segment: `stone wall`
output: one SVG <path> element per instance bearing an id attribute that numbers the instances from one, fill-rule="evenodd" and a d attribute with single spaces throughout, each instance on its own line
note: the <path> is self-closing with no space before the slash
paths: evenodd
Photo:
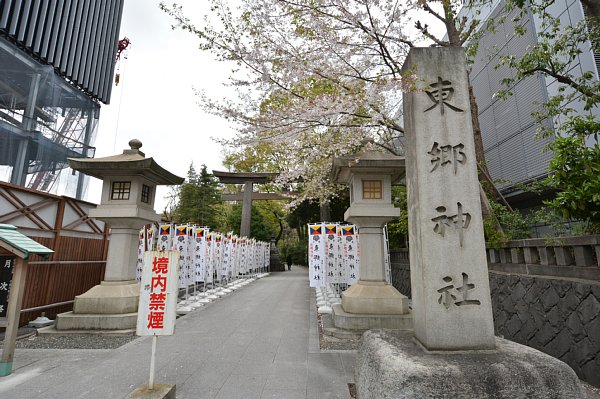
<path id="1" fill-rule="evenodd" d="M 591 283 L 561 279 L 528 276 L 490 272 L 490 286 L 492 298 L 495 329 L 497 335 L 534 348 L 560 359 L 570 365 L 581 378 L 600 387 L 600 282 Z"/>
<path id="2" fill-rule="evenodd" d="M 537 349 L 560 359 L 570 365 L 583 380 L 600 387 L 600 286 L 598 258 L 600 247 L 600 235 L 591 237 L 572 238 L 549 245 L 545 240 L 522 240 L 510 242 L 506 248 L 496 249 L 488 248 L 488 263 L 495 329 L 497 335 Z M 403 294 L 410 296 L 410 269 L 407 249 L 391 252 L 393 284 Z"/>

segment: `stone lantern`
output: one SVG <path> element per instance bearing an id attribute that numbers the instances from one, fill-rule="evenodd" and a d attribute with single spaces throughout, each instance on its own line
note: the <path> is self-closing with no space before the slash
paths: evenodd
<path id="1" fill-rule="evenodd" d="M 336 327 L 352 329 L 391 328 L 410 328 L 410 319 L 408 315 L 408 299 L 386 281 L 385 276 L 383 227 L 389 221 L 400 216 L 400 210 L 392 205 L 391 188 L 392 184 L 399 182 L 405 175 L 405 159 L 401 157 L 375 151 L 367 151 L 359 155 L 336 158 L 333 163 L 332 174 L 333 182 L 349 184 L 350 188 L 350 206 L 344 214 L 345 220 L 359 226 L 360 248 L 360 280 L 343 293 L 341 304 L 333 307 L 333 316 Z"/>
<path id="2" fill-rule="evenodd" d="M 136 139 L 129 141 L 130 149 L 123 150 L 123 154 L 101 158 L 68 158 L 70 168 L 103 180 L 101 200 L 96 209 L 90 210 L 89 216 L 103 221 L 109 225 L 111 233 L 104 279 L 101 283 L 75 298 L 73 312 L 64 313 L 57 316 L 56 328 L 60 330 L 79 329 L 122 330 L 135 329 L 139 296 L 139 284 L 136 280 L 136 269 L 139 231 L 144 225 L 160 221 L 160 217 L 154 210 L 156 186 L 182 184 L 184 179 L 169 172 L 157 164 L 153 158 L 146 158 L 144 153 L 140 150 L 142 143 Z"/>

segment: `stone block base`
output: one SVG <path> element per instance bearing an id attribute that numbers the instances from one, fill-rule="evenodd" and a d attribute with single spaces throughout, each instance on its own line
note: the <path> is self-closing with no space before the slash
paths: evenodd
<path id="1" fill-rule="evenodd" d="M 414 339 L 412 332 L 383 330 L 372 330 L 365 333 L 361 341 L 356 362 L 355 376 L 358 399 L 381 398 L 451 398 L 508 399 L 520 398 L 543 399 L 573 399 L 585 397 L 578 378 L 572 369 L 561 361 L 534 349 L 501 338 L 496 338 L 496 350 L 435 353 L 426 352 Z"/>
<path id="2" fill-rule="evenodd" d="M 153 388 L 151 391 L 146 384 L 142 386 L 137 388 L 126 397 L 126 399 L 176 399 L 176 385 L 158 384 L 154 384 Z"/>
<path id="3" fill-rule="evenodd" d="M 397 314 L 406 314 L 409 312 L 408 307 L 408 298 L 402 294 L 392 286 L 384 282 L 371 282 L 361 281 L 353 285 L 347 290 L 342 293 L 341 305 L 346 313 L 367 314 L 380 314 L 384 315 Z"/>
<path id="4" fill-rule="evenodd" d="M 133 313 L 119 314 L 77 314 L 73 312 L 65 312 L 57 315 L 55 325 L 57 330 L 122 330 L 135 329 L 137 321 L 137 312 Z"/>
<path id="5" fill-rule="evenodd" d="M 413 327 L 411 314 L 402 314 L 398 315 L 394 314 L 389 315 L 373 314 L 357 314 L 345 312 L 340 304 L 334 304 L 332 307 L 332 315 L 334 326 L 337 328 L 351 330 L 358 330 L 379 329 L 383 328 L 387 329 L 408 330 L 412 330 Z"/>
<path id="6" fill-rule="evenodd" d="M 73 311 L 79 314 L 120 314 L 137 312 L 139 300 L 140 286 L 138 282 L 109 282 L 103 281 L 100 285 L 96 285 L 86 292 L 75 297 Z"/>
<path id="7" fill-rule="evenodd" d="M 38 335 L 55 336 L 68 336 L 74 334 L 106 335 L 111 336 L 130 336 L 135 335 L 136 330 L 135 328 L 122 330 L 108 330 L 83 329 L 79 330 L 75 329 L 63 330 L 57 330 L 53 324 L 52 326 L 44 327 L 36 330 Z"/>

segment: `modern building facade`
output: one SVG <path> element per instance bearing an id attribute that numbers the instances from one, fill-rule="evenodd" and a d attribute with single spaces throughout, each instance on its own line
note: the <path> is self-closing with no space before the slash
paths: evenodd
<path id="1" fill-rule="evenodd" d="M 508 89 L 513 94 L 504 100 L 493 95 L 502 88 L 502 79 L 511 77 L 514 72 L 505 66 L 499 66 L 500 58 L 503 54 L 522 56 L 528 51 L 528 46 L 536 44 L 542 24 L 530 13 L 517 22 L 524 27 L 525 35 L 516 35 L 514 18 L 520 10 L 514 10 L 503 19 L 499 17 L 504 13 L 504 0 L 494 0 L 481 10 L 477 18 L 484 22 L 489 19 L 501 21 L 493 32 L 487 32 L 481 36 L 476 57 L 470 71 L 470 77 L 478 105 L 479 117 L 487 164 L 493 179 L 499 182 L 498 186 L 510 202 L 521 208 L 530 206 L 532 197 L 518 188 L 521 184 L 525 184 L 545 177 L 548 173 L 548 164 L 553 154 L 544 148 L 553 138 L 537 139 L 536 132 L 538 126 L 531 114 L 550 98 L 558 93 L 558 82 L 554 79 L 541 74 L 522 79 Z M 579 0 L 556 0 L 546 9 L 550 14 L 560 19 L 562 25 L 574 25 L 584 19 L 584 10 Z M 593 52 L 590 42 L 581 51 L 572 65 L 572 71 L 577 77 L 590 70 L 598 80 L 600 69 L 600 57 Z M 600 117 L 600 110 L 584 111 L 582 102 L 574 101 L 567 105 L 579 113 L 591 112 Z M 558 119 L 544 121 L 551 128 L 562 122 Z M 464 15 L 470 15 L 470 10 L 466 7 L 460 12 Z"/>
<path id="2" fill-rule="evenodd" d="M 108 104 L 110 100 L 120 24 L 124 0 L 0 0 L 0 180 L 47 192 L 58 192 L 81 198 L 86 188 L 86 178 L 68 168 L 66 157 L 93 157 L 95 138 L 101 103 Z"/>

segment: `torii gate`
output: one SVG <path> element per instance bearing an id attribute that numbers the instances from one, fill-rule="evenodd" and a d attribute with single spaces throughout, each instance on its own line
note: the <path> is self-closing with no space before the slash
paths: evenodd
<path id="1" fill-rule="evenodd" d="M 218 178 L 221 183 L 228 184 L 244 184 L 243 192 L 232 194 L 222 194 L 222 201 L 242 201 L 242 217 L 239 235 L 249 237 L 250 235 L 252 200 L 290 200 L 290 196 L 286 196 L 278 193 L 269 193 L 253 192 L 253 185 L 267 183 L 274 180 L 278 175 L 278 173 L 270 173 L 266 172 L 256 173 L 241 173 L 217 171 L 213 170 L 213 175 Z"/>

